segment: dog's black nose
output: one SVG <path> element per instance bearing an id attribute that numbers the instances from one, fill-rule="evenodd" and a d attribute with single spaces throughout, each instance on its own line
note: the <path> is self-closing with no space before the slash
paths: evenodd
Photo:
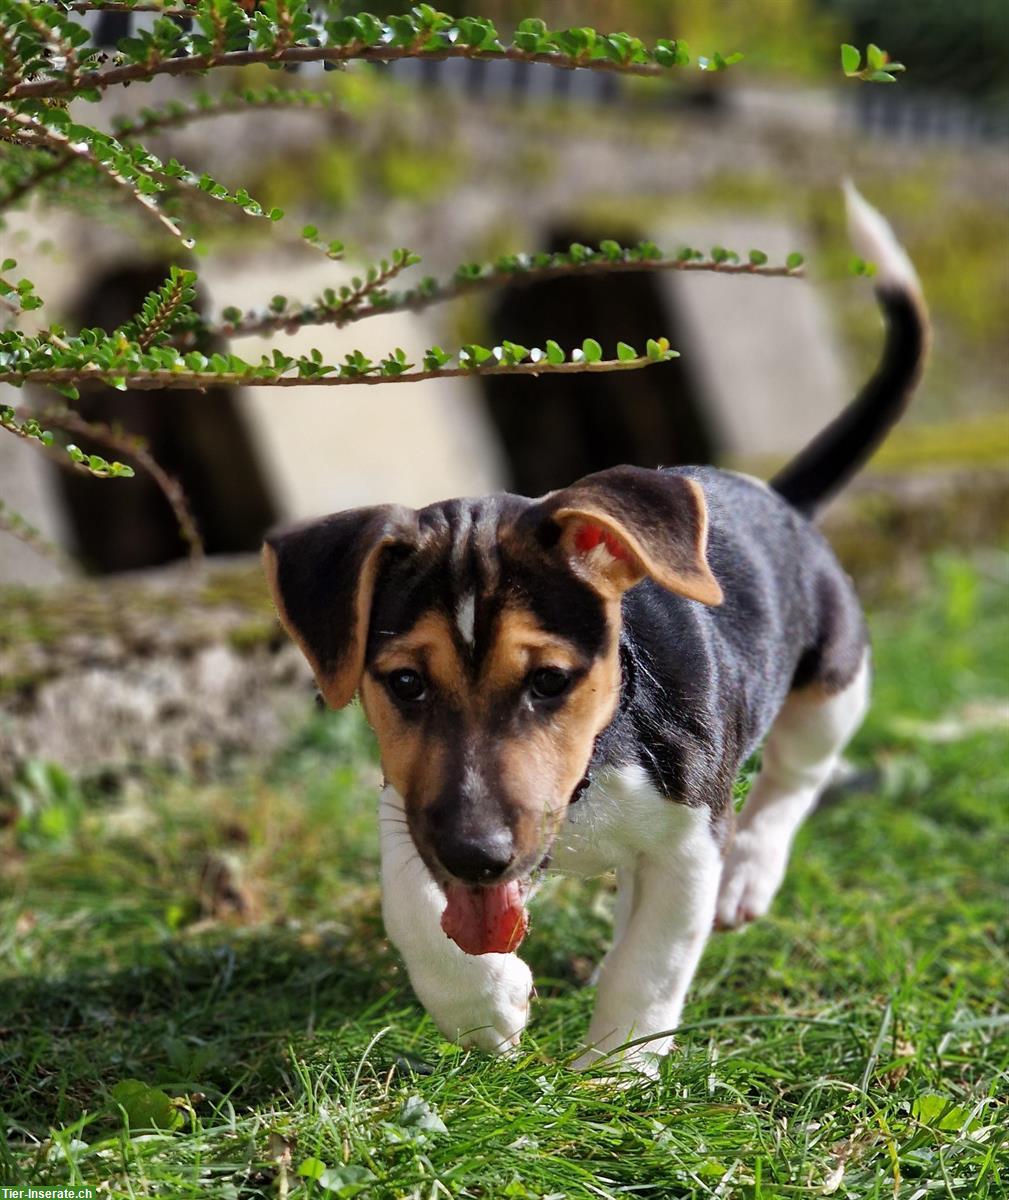
<path id="1" fill-rule="evenodd" d="M 466 883 L 481 884 L 493 883 L 502 876 L 515 859 L 514 841 L 508 829 L 499 829 L 479 834 L 464 834 L 445 831 L 437 841 L 436 848 L 441 863 L 456 878 Z"/>

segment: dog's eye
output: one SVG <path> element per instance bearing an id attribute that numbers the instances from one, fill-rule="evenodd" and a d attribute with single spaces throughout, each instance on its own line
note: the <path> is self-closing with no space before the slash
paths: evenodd
<path id="1" fill-rule="evenodd" d="M 405 702 L 419 700 L 425 695 L 425 683 L 421 674 L 414 669 L 402 669 L 391 672 L 387 677 L 387 684 L 390 690 L 397 699 Z"/>
<path id="2" fill-rule="evenodd" d="M 531 693 L 534 698 L 551 699 L 558 697 L 567 689 L 570 683 L 570 677 L 568 673 L 557 668 L 545 667 L 536 670 L 532 673 L 529 684 Z"/>

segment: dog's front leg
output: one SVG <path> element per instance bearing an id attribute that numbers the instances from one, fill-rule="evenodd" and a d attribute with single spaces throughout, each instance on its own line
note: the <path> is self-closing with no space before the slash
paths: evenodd
<path id="1" fill-rule="evenodd" d="M 408 828 L 402 799 L 392 787 L 385 787 L 380 802 L 383 914 L 387 934 L 402 956 L 416 994 L 442 1033 L 465 1046 L 501 1053 L 517 1045 L 527 1020 L 532 978 L 528 966 L 515 954 L 467 955 L 441 930 L 441 917 L 447 901 L 417 852 Z"/>
<path id="2" fill-rule="evenodd" d="M 670 1050 L 684 999 L 709 934 L 715 910 L 721 866 L 721 852 L 710 826 L 708 809 L 678 806 L 681 827 L 672 843 L 638 854 L 633 873 L 630 915 L 623 935 L 606 955 L 599 972 L 597 1003 L 586 1039 L 586 1051 L 572 1064 L 579 1070 L 601 1061 L 621 1062 L 653 1074 L 657 1058 Z M 635 1039 L 650 1039 L 625 1051 L 617 1048 Z"/>

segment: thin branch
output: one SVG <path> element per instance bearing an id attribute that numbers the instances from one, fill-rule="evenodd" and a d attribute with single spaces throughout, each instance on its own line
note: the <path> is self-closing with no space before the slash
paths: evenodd
<path id="1" fill-rule="evenodd" d="M 0 531 L 4 532 L 31 548 L 37 553 L 64 566 L 78 566 L 77 560 L 65 550 L 47 537 L 19 513 L 0 500 Z"/>
<path id="2" fill-rule="evenodd" d="M 193 16 L 192 9 L 181 6 L 173 6 L 169 4 L 147 3 L 139 2 L 135 4 L 118 0 L 76 0 L 67 6 L 71 10 L 78 13 L 97 12 L 137 12 L 144 13 L 153 12 L 166 16 Z"/>
<path id="3" fill-rule="evenodd" d="M 185 241 L 185 237 L 180 229 L 170 218 L 160 211 L 154 201 L 140 192 L 131 182 L 98 156 L 85 142 L 73 142 L 61 132 L 36 120 L 26 113 L 22 113 L 0 104 L 0 116 L 29 131 L 34 138 L 61 156 L 66 155 L 87 163 L 106 176 L 125 191 L 176 238 Z"/>
<path id="4" fill-rule="evenodd" d="M 244 94 L 236 93 L 191 105 L 173 104 L 161 110 L 150 111 L 133 120 L 126 118 L 116 125 L 116 136 L 124 143 L 136 140 L 148 134 L 222 116 L 242 113 L 251 110 L 295 110 L 325 112 L 345 122 L 350 121 L 346 113 L 336 108 L 337 99 L 325 93 L 293 92 L 286 94 L 280 90 L 260 95 L 250 92 Z M 66 150 L 61 153 L 54 153 L 52 159 L 42 165 L 0 197 L 0 209 L 12 206 L 46 180 L 59 174 L 77 159 L 73 152 Z M 49 148 L 37 136 L 32 135 L 39 148 Z"/>
<path id="5" fill-rule="evenodd" d="M 73 44 L 60 34 L 57 29 L 41 19 L 29 4 L 24 6 L 23 13 L 24 18 L 49 45 L 55 48 L 69 74 L 68 84 L 74 89 L 79 85 L 79 61 Z"/>
<path id="6" fill-rule="evenodd" d="M 261 63 L 306 63 L 319 62 L 346 63 L 352 61 L 388 62 L 409 59 L 434 60 L 457 59 L 538 63 L 566 70 L 583 69 L 653 77 L 666 75 L 669 69 L 654 63 L 623 63 L 604 58 L 583 59 L 558 53 L 524 51 L 511 46 L 491 51 L 465 46 L 455 46 L 426 51 L 411 47 L 367 46 L 352 43 L 342 46 L 293 46 L 278 52 L 275 48 L 180 56 L 151 63 L 137 63 L 81 73 L 75 83 L 64 78 L 21 82 L 7 92 L 5 99 L 56 98 L 86 89 L 101 89 L 164 75 L 176 76 L 202 72 L 213 67 L 238 67 Z"/>
<path id="7" fill-rule="evenodd" d="M 0 371 L 0 383 L 58 385 L 85 385 L 95 381 L 121 386 L 124 381 L 130 389 L 147 390 L 170 389 L 201 389 L 222 385 L 276 387 L 326 387 L 415 383 L 436 379 L 493 375 L 521 375 L 534 377 L 544 374 L 623 371 L 643 368 L 663 359 L 639 356 L 634 359 L 566 362 L 554 364 L 544 361 L 506 365 L 441 368 L 432 370 L 405 371 L 399 374 L 316 374 L 305 376 L 249 372 L 220 372 L 157 370 L 133 370 L 93 368 L 37 368 L 22 372 Z"/>
<path id="8" fill-rule="evenodd" d="M 72 410 L 60 408 L 46 410 L 37 416 L 41 422 L 54 425 L 67 432 L 86 437 L 135 460 L 153 480 L 171 507 L 191 560 L 201 560 L 204 554 L 204 544 L 185 492 L 180 482 L 160 466 L 142 439 L 122 432 L 104 423 L 88 421 Z M 28 416 L 23 409 L 16 409 L 17 416 Z"/>
<path id="9" fill-rule="evenodd" d="M 285 92 L 278 90 L 260 95 L 253 93 L 230 93 L 220 97 L 208 98 L 193 105 L 172 104 L 163 109 L 150 111 L 135 119 L 125 118 L 116 123 L 115 134 L 123 141 L 141 138 L 148 134 L 186 125 L 195 121 L 212 119 L 220 116 L 245 113 L 251 109 L 264 110 L 283 110 L 300 109 L 327 113 L 349 121 L 346 113 L 337 108 L 338 99 L 324 92 Z"/>
<path id="10" fill-rule="evenodd" d="M 290 331 L 306 325 L 332 325 L 338 329 L 360 318 L 356 315 L 365 300 L 383 289 L 386 284 L 418 260 L 405 251 L 398 251 L 391 262 L 385 260 L 372 276 L 350 289 L 346 295 L 336 303 L 323 302 L 298 314 L 271 314 L 253 318 L 249 322 L 223 323 L 218 327 L 208 327 L 206 331 L 212 337 L 220 335 L 228 337 L 270 333 L 282 329 Z M 365 306 L 368 315 L 382 310 L 373 303 Z"/>
<path id="11" fill-rule="evenodd" d="M 0 428 L 29 443 L 33 444 L 61 467 L 88 475 L 93 478 L 106 479 L 114 476 L 93 470 L 86 461 L 71 458 L 50 440 L 44 440 L 37 434 L 15 424 L 0 420 Z M 16 410 L 21 418 L 31 420 L 35 415 L 21 410 Z"/>
<path id="12" fill-rule="evenodd" d="M 281 331 L 290 333 L 305 326 L 333 325 L 339 328 L 371 317 L 400 312 L 414 312 L 473 293 L 507 285 L 525 286 L 551 279 L 582 275 L 597 275 L 617 272 L 680 271 L 783 278 L 805 278 L 803 267 L 773 266 L 709 259 L 649 258 L 617 260 L 600 257 L 591 261 L 490 271 L 476 278 L 457 278 L 430 288 L 412 290 L 383 303 L 358 306 L 318 304 L 282 313 L 252 314 L 241 320 L 208 327 L 208 332 L 214 336 L 231 337 L 268 334 Z"/>
<path id="13" fill-rule="evenodd" d="M 71 163 L 75 160 L 75 156 L 69 151 L 58 153 L 54 152 L 50 161 L 41 165 L 33 172 L 0 197 L 0 209 L 8 207 L 14 204 L 45 180 L 61 173 Z"/>

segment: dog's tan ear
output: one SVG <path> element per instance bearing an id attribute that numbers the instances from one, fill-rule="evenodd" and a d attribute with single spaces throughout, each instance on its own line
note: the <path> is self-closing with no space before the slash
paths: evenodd
<path id="1" fill-rule="evenodd" d="M 267 536 L 263 551 L 264 567 L 272 597 L 284 628 L 301 648 L 313 670 L 322 695 L 331 708 L 340 708 L 350 702 L 358 687 L 363 671 L 373 591 L 383 549 L 394 544 L 411 544 L 416 534 L 416 518 L 412 510 L 393 505 L 345 511 Z"/>
<path id="2" fill-rule="evenodd" d="M 724 595 L 707 562 L 707 510 L 702 487 L 691 478 L 671 473 L 623 465 L 590 475 L 545 499 L 540 506 L 559 529 L 560 547 L 575 571 L 598 590 L 611 595 L 621 594 L 647 576 L 670 591 L 709 605 L 720 605 Z"/>

